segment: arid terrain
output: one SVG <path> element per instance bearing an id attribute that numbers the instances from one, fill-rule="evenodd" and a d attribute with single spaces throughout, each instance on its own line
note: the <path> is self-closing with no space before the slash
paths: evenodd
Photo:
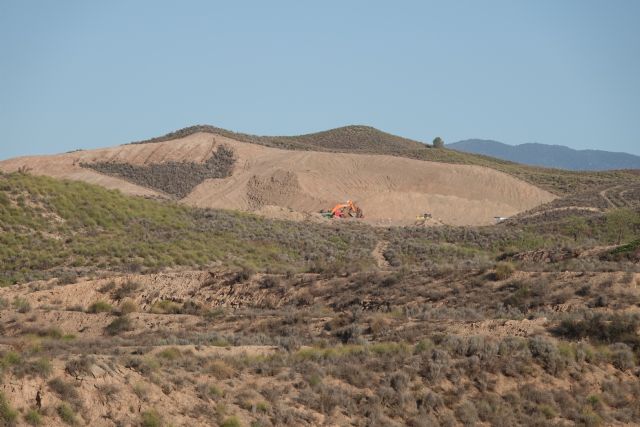
<path id="1" fill-rule="evenodd" d="M 352 127 L 297 137 L 256 137 L 208 127 L 195 127 L 148 141 L 103 149 L 0 161 L 0 425 L 189 426 L 531 426 L 632 426 L 640 423 L 640 176 L 632 171 L 578 173 L 535 168 L 429 146 L 363 127 Z M 323 219 L 317 212 L 349 198 L 357 201 L 365 213 L 364 220 Z M 434 219 L 413 226 L 417 214 L 431 212 Z M 496 225 L 494 216 L 510 217 Z"/>
<path id="2" fill-rule="evenodd" d="M 12 172 L 24 167 L 33 173 L 94 183 L 130 194 L 163 197 L 173 197 L 190 206 L 250 211 L 267 214 L 277 208 L 278 213 L 288 209 L 294 219 L 297 213 L 314 213 L 350 199 L 356 200 L 366 213 L 366 221 L 374 224 L 397 225 L 410 225 L 418 214 L 428 211 L 445 224 L 462 225 L 486 225 L 492 223 L 496 216 L 507 217 L 553 200 L 552 194 L 494 169 L 473 165 L 457 165 L 411 159 L 398 156 L 309 151 L 292 151 L 239 141 L 223 136 L 200 132 L 172 141 L 127 145 L 101 150 L 80 151 L 54 156 L 18 158 L 0 163 L 0 169 Z M 172 191 L 162 187 L 159 178 L 149 179 L 142 185 L 140 176 L 153 170 L 139 170 L 140 175 L 126 174 L 129 170 L 117 170 L 114 166 L 123 163 L 141 168 L 173 162 L 175 172 L 178 176 L 180 163 L 205 163 L 220 146 L 230 149 L 235 154 L 235 164 L 231 173 L 215 178 L 202 177 L 200 182 L 193 182 L 191 189 Z M 101 165 L 101 169 L 90 168 L 97 163 Z"/>

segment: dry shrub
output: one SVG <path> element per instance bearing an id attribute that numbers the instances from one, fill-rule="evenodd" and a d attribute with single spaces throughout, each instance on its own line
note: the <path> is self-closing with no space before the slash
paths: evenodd
<path id="1" fill-rule="evenodd" d="M 210 361 L 207 365 L 206 371 L 211 374 L 218 379 L 228 379 L 232 377 L 235 373 L 235 369 L 224 361 L 219 359 L 215 359 Z"/>
<path id="2" fill-rule="evenodd" d="M 496 281 L 500 281 L 505 280 L 511 277 L 515 271 L 515 267 L 511 263 L 505 262 L 501 262 L 496 265 L 494 273 L 494 277 Z"/>
<path id="3" fill-rule="evenodd" d="M 121 333 L 133 330 L 133 323 L 128 316 L 121 316 L 113 320 L 110 324 L 105 327 L 105 332 L 109 335 L 113 335 L 111 336 L 117 335 Z"/>
<path id="4" fill-rule="evenodd" d="M 137 312 L 139 309 L 138 305 L 136 303 L 133 299 L 129 298 L 125 298 L 122 302 L 119 307 L 119 312 L 121 315 L 125 315 Z"/>

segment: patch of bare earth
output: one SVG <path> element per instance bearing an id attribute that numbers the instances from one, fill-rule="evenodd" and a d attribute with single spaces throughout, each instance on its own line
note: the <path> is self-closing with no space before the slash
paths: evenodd
<path id="1" fill-rule="evenodd" d="M 509 175 L 486 167 L 438 163 L 385 155 L 337 153 L 287 150 L 248 143 L 209 133 L 195 133 L 183 138 L 165 142 L 127 145 L 104 149 L 81 151 L 51 156 L 25 157 L 0 161 L 0 170 L 8 172 L 26 168 L 32 173 L 85 181 L 132 194 L 153 197 L 166 197 L 163 192 L 139 185 L 121 177 L 108 175 L 83 166 L 89 164 L 130 164 L 138 175 L 158 164 L 172 165 L 171 172 L 180 164 L 204 164 L 222 145 L 232 150 L 236 159 L 231 176 L 226 178 L 206 179 L 190 191 L 181 201 L 190 206 L 244 210 L 296 220 L 319 219 L 314 214 L 349 199 L 355 200 L 364 211 L 364 221 L 374 225 L 412 225 L 419 214 L 429 212 L 442 223 L 454 225 L 484 225 L 493 223 L 496 216 L 508 217 L 553 200 L 556 196 Z M 178 188 L 192 188 L 190 184 Z"/>

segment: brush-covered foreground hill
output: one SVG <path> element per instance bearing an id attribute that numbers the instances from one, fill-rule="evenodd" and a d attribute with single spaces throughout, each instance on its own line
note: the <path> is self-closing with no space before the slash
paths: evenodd
<path id="1" fill-rule="evenodd" d="M 594 171 L 632 169 L 640 169 L 640 156 L 619 152 L 613 152 L 601 150 L 576 150 L 565 146 L 534 143 L 519 144 L 514 146 L 491 140 L 470 139 L 449 144 L 449 148 L 469 153 L 480 154 L 523 164 L 571 170 L 589 170 Z"/>
<path id="2" fill-rule="evenodd" d="M 249 211 L 292 218 L 304 217 L 350 199 L 356 201 L 365 212 L 365 221 L 378 225 L 411 224 L 421 213 L 430 212 L 442 223 L 457 225 L 479 225 L 492 223 L 495 216 L 511 216 L 551 201 L 555 198 L 553 194 L 504 172 L 486 166 L 421 160 L 401 155 L 406 150 L 439 151 L 414 142 L 366 128 L 355 127 L 292 138 L 307 149 L 292 149 L 274 148 L 282 138 L 259 137 L 255 140 L 227 132 L 223 135 L 204 131 L 178 133 L 175 139 L 146 142 L 96 150 L 80 151 L 52 156 L 23 157 L 0 162 L 0 169 L 9 172 L 24 169 L 33 173 L 85 181 L 132 194 L 174 199 L 191 206 Z M 353 147 L 347 152 L 328 151 Z"/>
<path id="3" fill-rule="evenodd" d="M 515 223 L 484 227 L 373 227 L 351 222 L 324 223 L 279 221 L 237 212 L 204 209 L 130 196 L 87 183 L 17 173 L 0 175 L 0 261 L 3 285 L 0 289 L 0 425 L 192 426 L 369 425 L 405 426 L 450 425 L 635 425 L 640 423 L 640 334 L 640 219 L 638 209 L 610 209 L 584 219 L 580 229 L 571 218 L 531 224 Z"/>

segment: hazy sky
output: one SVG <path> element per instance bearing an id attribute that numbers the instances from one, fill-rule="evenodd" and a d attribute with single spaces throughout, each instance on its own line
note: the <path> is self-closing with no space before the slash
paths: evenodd
<path id="1" fill-rule="evenodd" d="M 439 135 L 449 142 L 469 138 L 487 138 L 512 143 L 536 142 L 640 153 L 640 1 L 531 0 L 483 1 L 179 1 L 62 1 L 0 0 L 0 158 L 114 145 L 155 136 L 193 124 L 210 124 L 238 131 L 260 134 L 299 134 L 350 124 L 368 124 L 389 132 L 424 141 Z"/>

